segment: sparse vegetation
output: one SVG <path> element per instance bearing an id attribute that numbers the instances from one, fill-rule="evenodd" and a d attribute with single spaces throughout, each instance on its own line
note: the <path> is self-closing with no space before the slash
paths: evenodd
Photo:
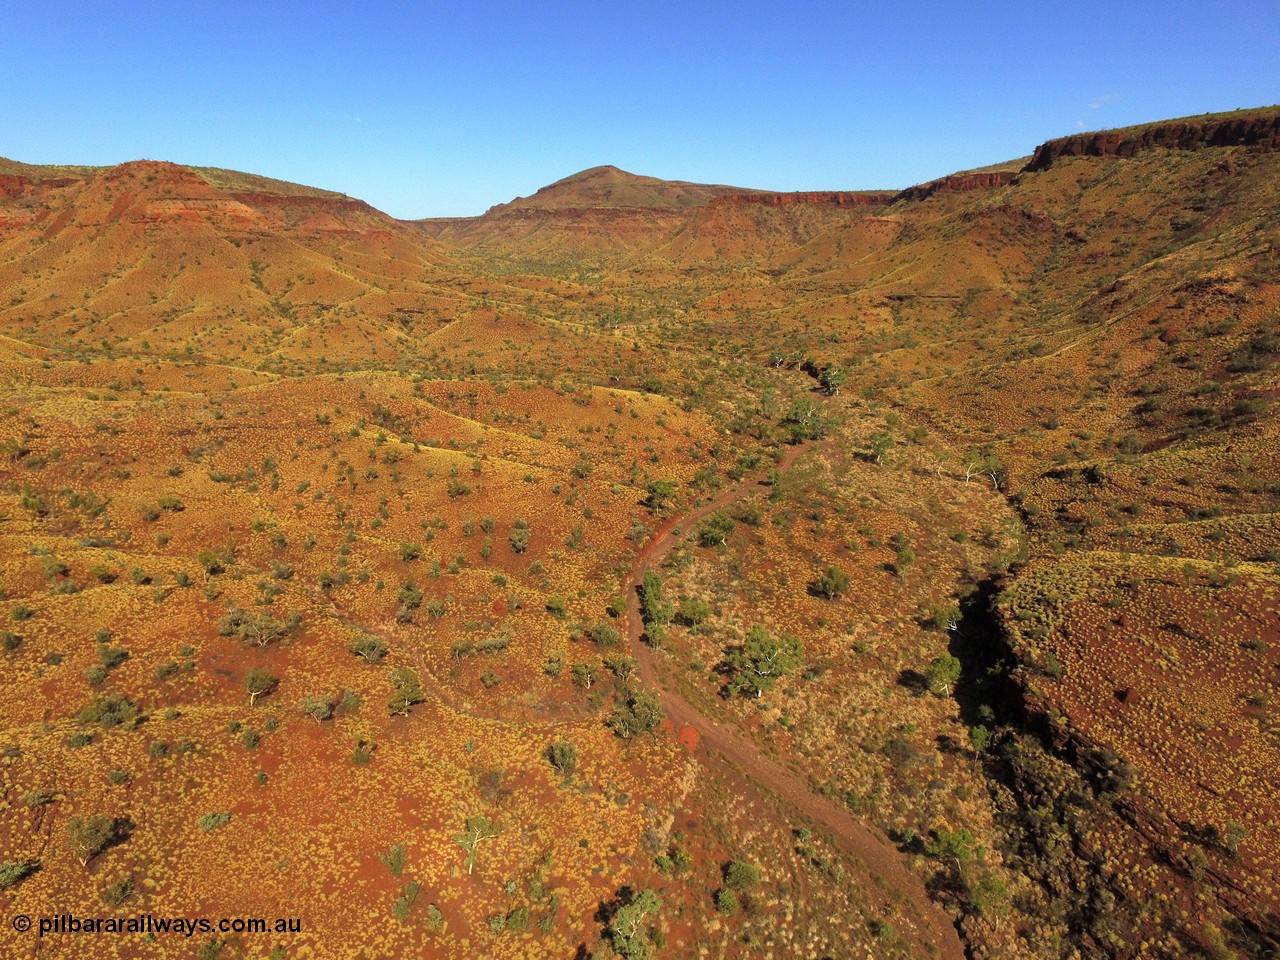
<path id="1" fill-rule="evenodd" d="M 0 486 L 4 768 L 0 885 L 20 900 L 49 892 L 72 914 L 159 912 L 186 900 L 235 916 L 244 897 L 325 903 L 303 938 L 316 949 L 384 955 L 952 956 L 1012 957 L 1265 957 L 1280 902 L 1280 820 L 1271 815 L 1277 754 L 1277 322 L 1276 151 L 1216 144 L 1213 120 L 1190 118 L 1177 136 L 1136 129 L 900 195 L 752 197 L 601 170 L 463 222 L 405 223 L 325 191 L 145 161 L 104 170 L 0 164 L 0 395 Z M 289 939 L 151 944 L 210 957 L 295 949 Z M 162 870 L 176 831 L 209 854 Z"/>

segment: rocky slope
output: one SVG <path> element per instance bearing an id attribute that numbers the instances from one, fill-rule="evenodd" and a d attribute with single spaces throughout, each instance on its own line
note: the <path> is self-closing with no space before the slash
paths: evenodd
<path id="1" fill-rule="evenodd" d="M 898 193 L 894 199 L 902 201 L 923 200 L 939 192 L 964 192 L 975 190 L 990 189 L 1008 185 L 1016 179 L 1016 173 L 1012 171 L 991 171 L 989 172 L 975 172 L 951 175 L 923 184 L 910 187 Z"/>

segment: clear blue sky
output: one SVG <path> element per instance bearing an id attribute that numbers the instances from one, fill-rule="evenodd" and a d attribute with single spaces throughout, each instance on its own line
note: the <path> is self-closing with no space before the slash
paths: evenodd
<path id="1" fill-rule="evenodd" d="M 400 217 L 473 214 L 588 166 L 610 163 L 640 174 L 780 190 L 899 187 L 961 169 L 1021 156 L 1049 137 L 1161 118 L 1280 102 L 1280 4 L 1275 0 L 1130 2 L 727 2 L 389 2 L 120 0 L 100 3 L 0 1 L 0 156 L 38 163 L 113 163 L 141 157 L 234 168 L 343 191 Z"/>

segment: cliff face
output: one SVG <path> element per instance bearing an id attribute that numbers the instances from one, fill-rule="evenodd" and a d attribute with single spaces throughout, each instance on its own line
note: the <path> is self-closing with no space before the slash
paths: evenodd
<path id="1" fill-rule="evenodd" d="M 1030 171 L 1047 170 L 1058 158 L 1075 156 L 1096 156 L 1130 157 L 1153 147 L 1184 150 L 1205 147 L 1243 146 L 1273 148 L 1280 147 L 1280 113 L 1236 118 L 1228 117 L 1170 122 L 1139 128 L 1074 135 L 1049 141 L 1038 146 L 1031 160 L 1024 169 Z"/>
<path id="2" fill-rule="evenodd" d="M 834 207 L 855 207 L 882 206 L 892 201 L 896 195 L 891 192 L 810 191 L 783 193 L 736 193 L 714 198 L 708 207 L 742 204 L 755 204 L 776 207 L 787 207 L 799 205 Z"/>
<path id="3" fill-rule="evenodd" d="M 72 184 L 77 182 L 76 178 L 70 177 L 37 180 L 18 174 L 0 174 L 0 198 L 7 199 L 14 199 L 37 196 L 47 191 Z"/>
<path id="4" fill-rule="evenodd" d="M 923 200 L 939 192 L 962 192 L 981 189 L 991 189 L 1007 185 L 1013 182 L 1017 175 L 1015 171 L 996 171 L 975 173 L 953 174 L 928 183 L 910 187 L 895 195 L 895 201 L 910 200 Z"/>

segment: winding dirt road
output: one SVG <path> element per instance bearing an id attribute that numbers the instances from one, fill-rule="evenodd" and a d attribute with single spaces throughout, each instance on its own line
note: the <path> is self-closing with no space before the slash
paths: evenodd
<path id="1" fill-rule="evenodd" d="M 675 689 L 662 682 L 655 651 L 640 641 L 643 630 L 639 592 L 645 573 L 656 569 L 679 540 L 673 533 L 677 527 L 687 530 L 703 518 L 763 487 L 762 477 L 753 477 L 686 513 L 667 519 L 648 541 L 631 568 L 627 586 L 627 635 L 644 686 L 657 692 L 666 717 L 674 723 L 677 731 L 688 726 L 698 733 L 697 753 L 707 759 L 712 751 L 772 795 L 827 831 L 835 845 L 859 861 L 901 899 L 896 906 L 903 913 L 893 918 L 895 925 L 914 924 L 915 940 L 937 947 L 938 956 L 952 960 L 964 960 L 966 953 L 954 925 L 938 904 L 929 898 L 920 877 L 911 872 L 887 840 L 808 787 L 801 777 L 772 759 L 736 729 L 704 715 Z M 798 446 L 790 448 L 777 466 L 781 471 L 790 466 L 804 449 Z M 867 889 L 869 899 L 888 901 L 878 890 Z"/>

